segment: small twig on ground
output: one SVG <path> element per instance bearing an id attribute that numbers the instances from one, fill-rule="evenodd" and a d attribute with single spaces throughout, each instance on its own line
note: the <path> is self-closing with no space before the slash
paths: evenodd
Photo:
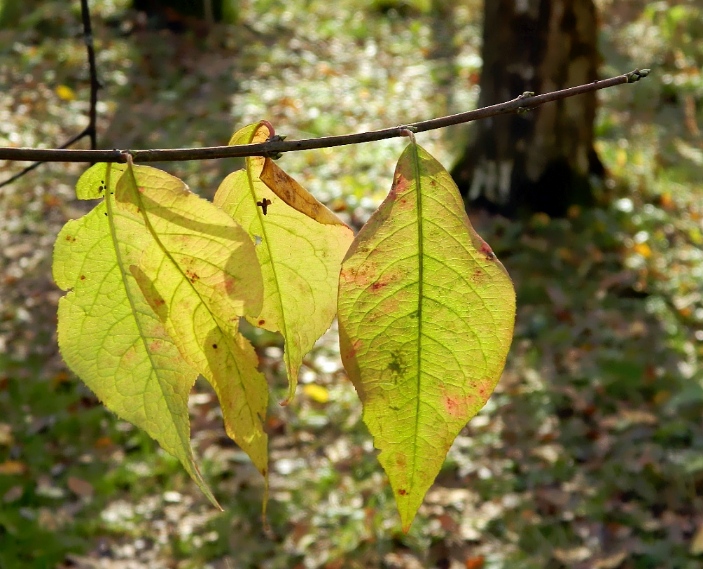
<path id="1" fill-rule="evenodd" d="M 262 143 L 244 145 L 173 149 L 127 150 L 134 162 L 171 162 L 253 156 L 267 156 L 288 152 L 326 148 L 383 140 L 407 135 L 407 131 L 422 132 L 534 108 L 545 103 L 636 81 L 648 74 L 650 70 L 635 70 L 625 74 L 561 90 L 533 96 L 520 96 L 506 102 L 466 112 L 384 129 L 360 133 L 290 141 L 278 139 Z M 125 162 L 124 150 L 81 150 L 14 148 L 0 148 L 0 159 L 20 161 L 37 160 L 44 162 Z"/>
<path id="2" fill-rule="evenodd" d="M 89 119 L 88 125 L 79 133 L 71 138 L 59 147 L 59 149 L 66 149 L 78 141 L 85 137 L 89 137 L 91 149 L 97 149 L 97 96 L 100 84 L 97 78 L 97 72 L 90 14 L 88 0 L 81 0 L 81 10 L 83 29 L 83 39 L 86 46 L 88 61 L 90 80 L 90 101 L 88 117 Z M 37 157 L 37 161 L 0 183 L 0 188 L 13 182 L 32 171 L 45 162 L 47 161 Z"/>

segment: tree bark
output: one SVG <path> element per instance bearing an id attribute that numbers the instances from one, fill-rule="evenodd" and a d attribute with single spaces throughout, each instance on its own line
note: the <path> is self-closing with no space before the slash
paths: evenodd
<path id="1" fill-rule="evenodd" d="M 593 147 L 596 94 L 592 93 L 549 104 L 525 113 L 495 117 L 472 125 L 472 137 L 462 157 L 451 172 L 467 201 L 510 216 L 523 212 L 542 211 L 555 216 L 564 215 L 572 204 L 589 205 L 593 200 L 591 175 L 603 176 L 603 168 Z M 482 55 L 483 67 L 480 83 L 479 107 L 512 99 L 526 91 L 542 93 L 596 80 L 598 63 L 596 10 L 592 0 L 485 0 Z"/>

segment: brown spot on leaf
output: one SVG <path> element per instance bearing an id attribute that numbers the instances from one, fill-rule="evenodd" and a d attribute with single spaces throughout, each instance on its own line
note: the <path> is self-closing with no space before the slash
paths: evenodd
<path id="1" fill-rule="evenodd" d="M 199 275 L 193 271 L 189 270 L 186 270 L 185 273 L 186 277 L 188 278 L 191 283 L 194 283 L 200 279 Z"/>
<path id="2" fill-rule="evenodd" d="M 404 496 L 408 493 L 406 489 L 399 489 L 398 492 L 399 495 Z"/>
<path id="3" fill-rule="evenodd" d="M 460 398 L 447 395 L 444 395 L 443 401 L 445 409 L 450 416 L 455 417 L 459 417 L 464 414 L 465 408 L 465 401 Z"/>
<path id="4" fill-rule="evenodd" d="M 345 282 L 352 282 L 359 286 L 367 286 L 372 282 L 378 282 L 378 270 L 375 264 L 366 261 L 365 263 L 357 267 L 348 267 L 341 271 L 340 276 Z"/>
<path id="5" fill-rule="evenodd" d="M 383 289 L 389 285 L 403 279 L 405 275 L 405 273 L 396 269 L 397 270 L 388 270 L 374 280 L 370 287 L 371 292 L 376 292 Z"/>
<path id="6" fill-rule="evenodd" d="M 122 356 L 122 361 L 128 364 L 130 364 L 134 361 L 137 356 L 136 349 L 133 345 L 125 351 Z"/>
<path id="7" fill-rule="evenodd" d="M 262 326 L 267 322 L 264 319 L 260 319 L 258 322 L 259 327 L 260 326 Z"/>
<path id="8" fill-rule="evenodd" d="M 486 260 L 491 261 L 495 261 L 496 257 L 491 248 L 485 241 L 483 241 L 480 248 L 480 252 L 484 255 Z"/>
<path id="9" fill-rule="evenodd" d="M 359 339 L 358 339 L 353 342 L 353 344 L 345 354 L 345 357 L 350 359 L 356 356 L 357 352 L 361 346 L 363 342 Z"/>
<path id="10" fill-rule="evenodd" d="M 396 463 L 397 467 L 401 469 L 405 469 L 407 466 L 407 459 L 406 455 L 402 454 L 398 454 L 396 458 Z"/>
<path id="11" fill-rule="evenodd" d="M 75 242 L 76 240 L 76 238 L 75 237 L 71 235 L 67 235 L 66 237 L 66 241 L 71 242 Z"/>
<path id="12" fill-rule="evenodd" d="M 475 269 L 472 274 L 471 279 L 473 282 L 478 283 L 485 281 L 486 275 L 481 269 Z"/>
<path id="13" fill-rule="evenodd" d="M 401 173 L 397 173 L 392 189 L 396 194 L 401 194 L 405 192 L 408 188 L 410 184 L 409 180 Z"/>
<path id="14" fill-rule="evenodd" d="M 492 383 L 490 379 L 484 379 L 475 386 L 475 390 L 480 397 L 483 402 L 487 401 L 490 396 L 492 392 L 490 387 L 491 383 Z"/>
<path id="15" fill-rule="evenodd" d="M 86 276 L 85 275 L 81 275 L 80 278 L 80 280 L 85 280 L 86 278 Z"/>
<path id="16" fill-rule="evenodd" d="M 228 295 L 232 295 L 235 292 L 236 288 L 236 279 L 235 279 L 231 277 L 226 277 L 224 281 L 224 286 L 226 291 Z"/>

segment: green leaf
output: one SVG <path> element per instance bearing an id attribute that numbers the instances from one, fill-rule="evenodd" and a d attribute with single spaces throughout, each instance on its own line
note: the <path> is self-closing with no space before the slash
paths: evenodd
<path id="1" fill-rule="evenodd" d="M 262 278 L 253 243 L 245 231 L 219 208 L 191 193 L 182 181 L 160 170 L 143 166 L 130 166 L 118 182 L 115 197 L 118 210 L 139 215 L 152 240 L 144 247 L 138 264 L 132 265 L 130 270 L 146 299 L 176 344 L 182 356 L 212 384 L 221 403 L 226 431 L 249 456 L 263 475 L 267 476 L 267 436 L 263 429 L 268 399 L 268 389 L 264 376 L 257 371 L 258 359 L 253 348 L 238 332 L 239 316 L 258 314 L 262 304 Z"/>
<path id="2" fill-rule="evenodd" d="M 210 501 L 219 507 L 197 468 L 190 445 L 190 430 L 187 404 L 189 392 L 199 373 L 182 358 L 161 323 L 146 302 L 129 270 L 130 265 L 138 261 L 147 237 L 139 218 L 114 212 L 111 201 L 104 201 L 79 220 L 69 221 L 58 235 L 54 249 L 53 272 L 56 284 L 68 293 L 59 301 L 58 320 L 58 336 L 61 353 L 69 366 L 112 412 L 147 432 L 168 452 L 177 457 Z M 114 191 L 116 178 L 120 176 L 124 166 L 99 164 L 90 168 L 79 180 L 76 193 L 86 200 Z M 115 217 L 119 217 L 121 230 L 130 239 L 122 239 L 115 228 Z"/>
<path id="3" fill-rule="evenodd" d="M 215 203 L 246 229 L 251 237 L 257 242 L 256 251 L 263 272 L 264 303 L 260 313 L 249 319 L 254 325 L 283 334 L 285 342 L 284 359 L 289 380 L 288 402 L 294 396 L 300 366 L 304 356 L 313 346 L 316 340 L 329 328 L 337 309 L 337 283 L 342 260 L 353 238 L 353 232 L 331 212 L 268 158 L 252 157 L 246 160 L 246 168 L 229 175 L 221 184 L 214 199 Z M 255 124 L 238 131 L 229 144 L 242 144 L 265 141 L 271 134 L 265 124 Z"/>
<path id="4" fill-rule="evenodd" d="M 515 294 L 510 278 L 487 244 L 474 231 L 465 212 L 463 202 L 449 173 L 423 149 L 413 143 L 406 148 L 398 162 L 390 194 L 358 234 L 343 263 L 339 286 L 339 323 L 342 360 L 363 404 L 363 417 L 380 452 L 379 460 L 391 480 L 404 531 L 408 530 L 426 493 L 436 477 L 450 447 L 460 430 L 485 404 L 500 377 L 511 341 L 515 314 Z"/>

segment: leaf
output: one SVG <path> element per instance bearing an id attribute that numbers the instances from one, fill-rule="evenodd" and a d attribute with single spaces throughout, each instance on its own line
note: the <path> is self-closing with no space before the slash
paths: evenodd
<path id="1" fill-rule="evenodd" d="M 432 484 L 456 435 L 485 404 L 500 377 L 511 341 L 515 314 L 515 293 L 507 273 L 488 246 L 473 230 L 456 187 L 446 170 L 422 148 L 411 143 L 399 158 L 390 194 L 358 234 L 344 260 L 339 283 L 339 323 L 342 360 L 364 406 L 363 417 L 380 452 L 379 460 L 389 477 L 395 495 L 404 531 L 408 530 L 426 492 Z"/>
<path id="2" fill-rule="evenodd" d="M 0 464 L 0 475 L 6 475 L 10 476 L 15 475 L 21 475 L 25 473 L 28 469 L 27 465 L 21 461 L 11 460 L 6 460 Z"/>
<path id="3" fill-rule="evenodd" d="M 313 346 L 316 340 L 329 328 L 337 309 L 336 289 L 341 262 L 353 238 L 353 231 L 268 158 L 251 157 L 246 159 L 246 168 L 229 175 L 218 188 L 214 202 L 241 224 L 257 243 L 256 252 L 262 269 L 264 286 L 264 303 L 261 312 L 250 320 L 252 324 L 283 335 L 285 342 L 284 359 L 289 380 L 289 393 L 284 405 L 294 396 L 300 367 L 304 356 Z M 232 137 L 230 144 L 242 144 L 264 141 L 272 134 L 264 122 L 243 128 Z"/>
<path id="4" fill-rule="evenodd" d="M 262 278 L 253 243 L 244 230 L 219 208 L 191 193 L 182 181 L 160 170 L 143 166 L 130 166 L 117 184 L 115 197 L 118 209 L 139 214 L 152 240 L 144 248 L 138 264 L 129 268 L 148 302 L 174 340 L 182 356 L 212 384 L 220 401 L 227 433 L 246 452 L 263 475 L 267 476 L 267 436 L 263 429 L 268 399 L 268 389 L 264 376 L 257 371 L 258 359 L 252 346 L 238 331 L 239 316 L 259 313 L 262 302 Z"/>
<path id="5" fill-rule="evenodd" d="M 181 356 L 162 325 L 147 304 L 129 271 L 129 265 L 139 259 L 146 235 L 138 219 L 115 213 L 109 202 L 104 201 L 79 220 L 69 221 L 58 235 L 54 249 L 53 272 L 57 285 L 68 293 L 59 301 L 58 320 L 58 339 L 63 358 L 70 367 L 111 411 L 145 431 L 167 451 L 179 459 L 186 470 L 213 504 L 219 506 L 195 465 L 191 448 L 188 409 L 188 394 L 198 374 Z M 91 167 L 78 181 L 77 194 L 90 199 L 112 191 L 123 166 L 100 164 Z M 120 226 L 129 239 L 118 239 L 114 221 L 117 215 L 120 220 Z"/>
<path id="6" fill-rule="evenodd" d="M 323 386 L 316 384 L 308 384 L 304 386 L 303 390 L 306 396 L 317 403 L 323 404 L 328 402 L 330 398 L 329 392 L 327 388 Z"/>

